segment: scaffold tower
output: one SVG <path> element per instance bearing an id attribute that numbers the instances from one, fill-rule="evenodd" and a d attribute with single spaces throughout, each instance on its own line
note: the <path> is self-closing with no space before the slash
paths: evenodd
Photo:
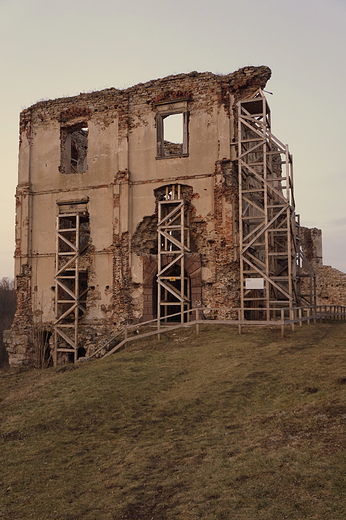
<path id="1" fill-rule="evenodd" d="M 240 261 L 241 289 L 241 306 L 244 318 L 270 320 L 275 318 L 280 309 L 301 305 L 303 301 L 311 306 L 314 302 L 314 294 L 313 271 L 307 264 L 302 252 L 299 241 L 299 219 L 295 212 L 293 185 L 292 159 L 287 146 L 280 142 L 271 132 L 270 110 L 266 99 L 262 91 L 258 90 L 252 98 L 240 101 L 238 105 L 238 158 L 239 201 Z M 302 277 L 309 277 L 308 288 L 305 295 L 301 294 L 300 284 Z"/>
<path id="2" fill-rule="evenodd" d="M 64 353 L 70 362 L 76 362 L 79 356 L 79 349 L 78 338 L 80 321 L 86 311 L 87 283 L 87 273 L 81 262 L 81 257 L 88 247 L 89 237 L 89 218 L 86 211 L 72 211 L 64 213 L 59 213 L 57 217 L 56 238 L 55 308 L 54 339 L 54 363 L 57 364 L 58 353 Z"/>
<path id="3" fill-rule="evenodd" d="M 158 317 L 160 317 L 162 322 L 166 322 L 169 315 L 176 314 L 175 318 L 169 320 L 185 322 L 186 316 L 183 312 L 188 310 L 190 305 L 190 286 L 189 279 L 185 271 L 185 254 L 190 251 L 189 214 L 187 206 L 182 196 L 180 184 L 174 185 L 166 186 L 166 191 L 163 200 L 159 201 L 158 206 L 158 273 L 157 277 L 158 291 Z"/>

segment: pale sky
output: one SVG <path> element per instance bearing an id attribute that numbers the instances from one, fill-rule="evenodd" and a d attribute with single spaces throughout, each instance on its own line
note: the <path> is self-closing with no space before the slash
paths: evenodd
<path id="1" fill-rule="evenodd" d="M 196 70 L 226 74 L 248 65 L 268 65 L 273 71 L 266 89 L 274 94 L 267 96 L 272 111 L 272 131 L 284 144 L 288 144 L 294 159 L 296 212 L 300 214 L 302 225 L 323 229 L 323 262 L 346 272 L 346 214 L 345 203 L 346 183 L 344 101 L 346 78 L 346 0 L 187 0 L 17 0 L 0 0 L 0 26 L 1 107 L 0 141 L 1 201 L 0 276 L 13 277 L 14 225 L 14 196 L 17 179 L 18 125 L 20 111 L 39 101 L 112 87 L 121 88 L 172 74 Z"/>

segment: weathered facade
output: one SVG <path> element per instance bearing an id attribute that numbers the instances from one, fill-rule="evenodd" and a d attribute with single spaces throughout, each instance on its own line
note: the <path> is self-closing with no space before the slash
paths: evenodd
<path id="1" fill-rule="evenodd" d="M 112 89 L 39 103 L 20 113 L 19 181 L 16 195 L 17 205 L 15 266 L 18 306 L 8 345 L 10 363 L 33 364 L 35 355 L 32 331 L 36 328 L 44 331 L 45 339 L 56 346 L 58 363 L 91 354 L 102 340 L 125 324 L 145 321 L 200 305 L 210 309 L 239 307 L 240 302 L 237 149 L 237 101 L 250 98 L 259 90 L 264 88 L 272 73 L 268 67 L 247 67 L 225 76 L 196 72 L 171 76 L 122 90 Z M 171 124 L 178 136 L 171 136 Z"/>

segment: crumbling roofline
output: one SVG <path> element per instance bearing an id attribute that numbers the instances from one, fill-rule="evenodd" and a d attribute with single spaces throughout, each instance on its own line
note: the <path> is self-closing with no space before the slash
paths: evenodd
<path id="1" fill-rule="evenodd" d="M 228 86 L 232 91 L 233 87 L 236 91 L 250 83 L 251 78 L 257 81 L 259 86 L 264 87 L 271 76 L 271 71 L 269 67 L 265 66 L 261 66 L 255 67 L 247 66 L 236 71 L 225 75 L 208 72 L 199 72 L 195 71 L 168 76 L 143 83 L 139 83 L 125 89 L 119 89 L 112 87 L 98 91 L 94 91 L 85 93 L 81 92 L 79 95 L 62 97 L 51 100 L 37 102 L 21 112 L 22 116 L 27 117 L 28 113 L 36 109 L 42 108 L 48 105 L 53 106 L 61 103 L 62 99 L 67 104 L 76 102 L 78 100 L 96 98 L 100 96 L 108 96 L 111 98 L 116 98 L 138 93 L 145 90 L 162 85 L 162 89 L 171 82 L 188 78 L 195 78 L 198 80 L 212 80 Z"/>

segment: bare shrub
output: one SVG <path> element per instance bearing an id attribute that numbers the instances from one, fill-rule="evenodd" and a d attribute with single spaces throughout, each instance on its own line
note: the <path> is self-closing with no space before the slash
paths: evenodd
<path id="1" fill-rule="evenodd" d="M 52 359 L 50 346 L 50 342 L 51 332 L 41 324 L 35 324 L 32 329 L 32 333 L 31 342 L 34 347 L 35 357 L 35 367 L 40 369 L 47 368 L 52 365 Z"/>
<path id="2" fill-rule="evenodd" d="M 14 281 L 7 277 L 3 277 L 0 281 L 0 368 L 8 365 L 8 358 L 6 350 L 3 341 L 3 334 L 4 330 L 8 330 L 11 326 L 14 316 L 16 308 L 16 296 L 14 286 Z"/>

